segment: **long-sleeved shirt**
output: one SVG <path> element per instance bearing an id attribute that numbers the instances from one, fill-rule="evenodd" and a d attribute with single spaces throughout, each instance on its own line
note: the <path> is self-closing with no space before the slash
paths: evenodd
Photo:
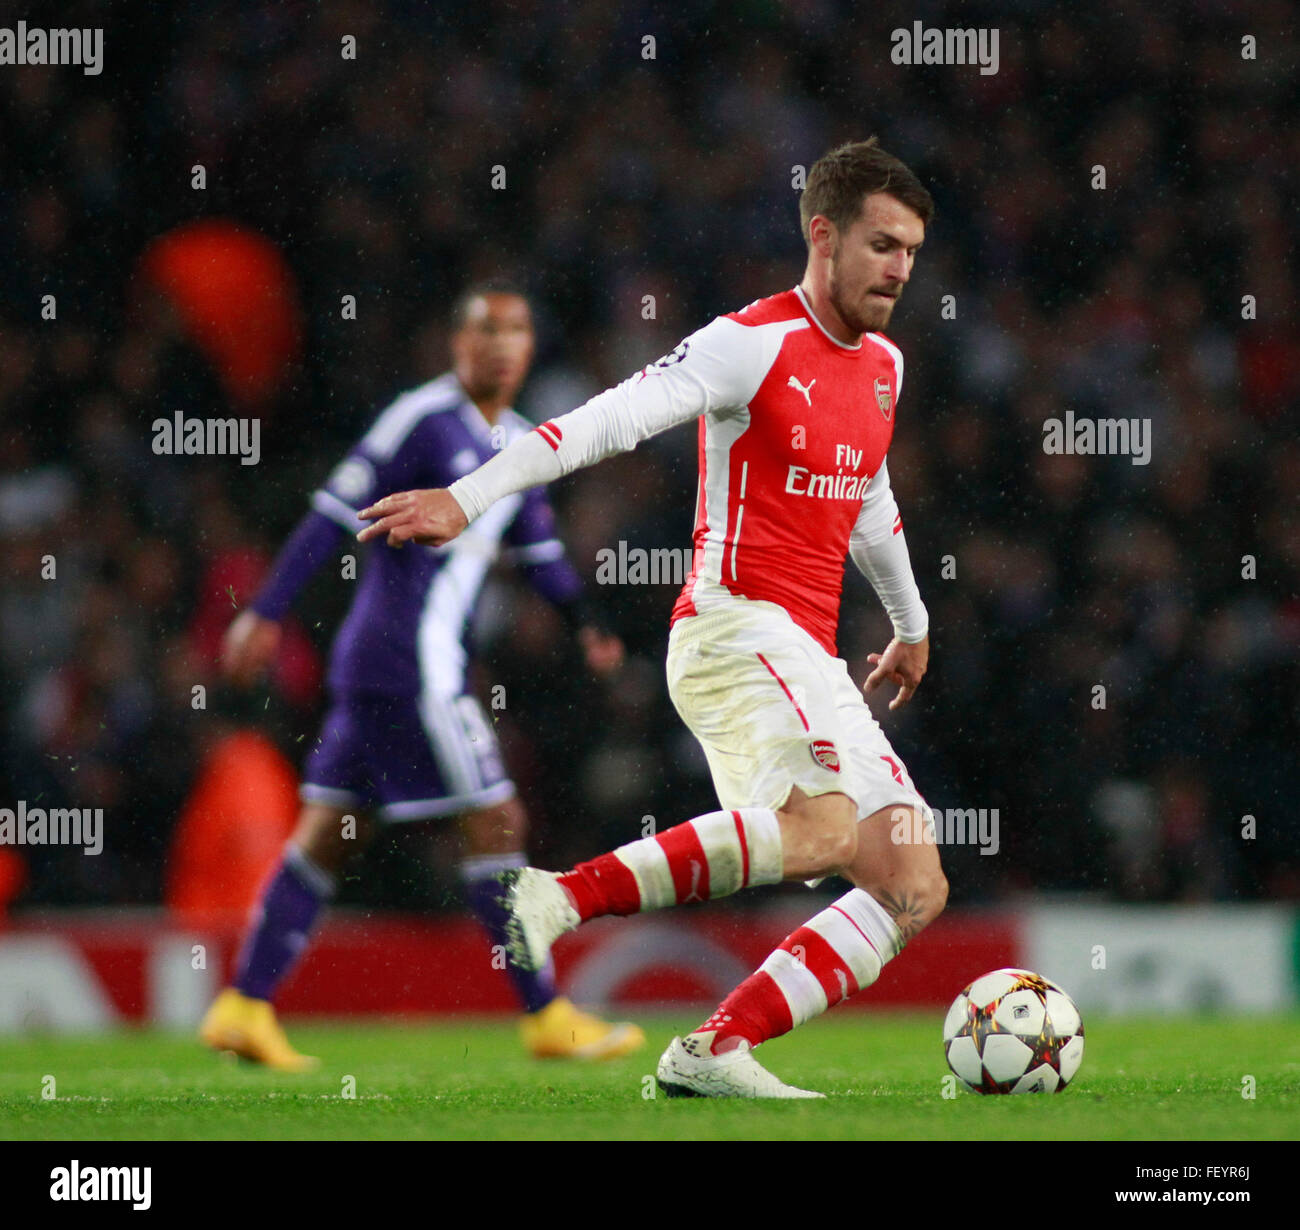
<path id="1" fill-rule="evenodd" d="M 739 598 L 774 602 L 834 654 L 845 558 L 849 555 L 877 591 L 900 640 L 917 643 L 928 633 L 928 616 L 914 579 L 886 464 L 903 376 L 903 354 L 882 334 L 866 333 L 854 345 L 840 342 L 825 331 L 798 287 L 714 320 L 662 359 L 577 409 L 535 428 L 481 468 L 453 482 L 449 490 L 474 525 L 511 493 L 586 466 L 678 424 L 699 419 L 699 476 L 692 569 L 672 612 L 673 621 Z"/>

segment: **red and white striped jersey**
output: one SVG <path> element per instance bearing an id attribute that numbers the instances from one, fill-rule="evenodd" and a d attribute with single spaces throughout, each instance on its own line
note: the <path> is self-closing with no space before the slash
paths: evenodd
<path id="1" fill-rule="evenodd" d="M 739 597 L 776 603 L 833 655 L 845 561 L 850 554 L 877 590 L 902 640 L 921 640 L 928 620 L 912 575 L 885 464 L 902 383 L 904 359 L 896 346 L 880 334 L 866 334 L 855 344 L 838 343 L 818 322 L 800 287 L 715 319 L 662 359 L 577 409 L 546 423 L 449 489 L 472 519 L 502 495 L 591 464 L 678 423 L 699 419 L 699 474 L 691 572 L 672 612 L 675 621 Z"/>
<path id="2" fill-rule="evenodd" d="M 742 405 L 708 412 L 699 421 L 699 474 L 692 571 L 674 607 L 673 620 L 707 609 L 732 595 L 775 602 L 833 654 L 845 558 L 871 481 L 882 469 L 892 435 L 904 364 L 900 350 L 879 334 L 867 334 L 855 345 L 840 344 L 820 327 L 797 289 L 755 303 L 717 321 L 708 340 L 732 349 L 737 366 L 748 372 L 755 388 Z"/>

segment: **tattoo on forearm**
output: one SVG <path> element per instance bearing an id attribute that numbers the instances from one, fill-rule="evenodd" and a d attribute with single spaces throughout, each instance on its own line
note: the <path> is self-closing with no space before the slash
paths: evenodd
<path id="1" fill-rule="evenodd" d="M 923 906 L 919 897 L 904 891 L 896 896 L 882 891 L 877 895 L 877 899 L 894 921 L 899 930 L 903 944 L 908 943 L 923 926 Z"/>

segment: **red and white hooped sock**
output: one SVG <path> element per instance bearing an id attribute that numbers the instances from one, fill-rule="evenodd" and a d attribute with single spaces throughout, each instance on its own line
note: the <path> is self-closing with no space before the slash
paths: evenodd
<path id="1" fill-rule="evenodd" d="M 695 1034 L 713 1034 L 708 1044 L 717 1055 L 746 1042 L 751 1048 L 785 1033 L 875 982 L 884 964 L 901 950 L 903 943 L 900 932 L 884 908 L 863 890 L 854 889 L 792 933 L 763 963 L 758 970 L 733 991 Z"/>
<path id="2" fill-rule="evenodd" d="M 745 808 L 706 814 L 655 835 L 625 845 L 612 852 L 580 864 L 560 877 L 583 921 L 603 915 L 625 915 L 696 901 L 715 900 L 746 887 L 781 882 L 783 869 L 781 834 L 776 814 L 771 809 Z"/>

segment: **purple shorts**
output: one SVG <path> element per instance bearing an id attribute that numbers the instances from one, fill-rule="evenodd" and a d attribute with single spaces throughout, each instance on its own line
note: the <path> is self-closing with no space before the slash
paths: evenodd
<path id="1" fill-rule="evenodd" d="M 354 695 L 334 697 L 319 737 L 304 763 L 300 796 L 303 801 L 374 812 L 385 821 L 418 820 L 465 812 L 503 802 L 516 792 L 505 770 L 496 737 L 477 700 L 469 695 L 445 698 Z"/>

